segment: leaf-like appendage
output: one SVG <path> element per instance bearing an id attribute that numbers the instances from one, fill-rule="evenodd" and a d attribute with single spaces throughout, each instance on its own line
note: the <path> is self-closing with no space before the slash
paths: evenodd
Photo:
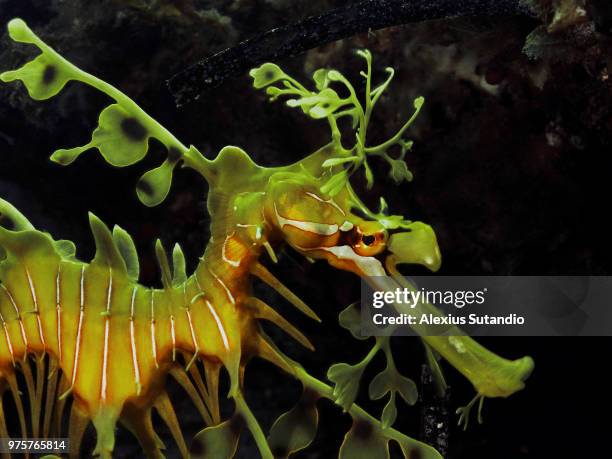
<path id="1" fill-rule="evenodd" d="M 390 391 L 393 387 L 393 379 L 389 372 L 388 366 L 387 368 L 375 376 L 370 383 L 368 392 L 371 400 L 377 400 L 381 398 Z"/>
<path id="2" fill-rule="evenodd" d="M 417 116 L 424 102 L 423 96 L 414 100 L 415 112 L 396 134 L 386 141 L 376 146 L 369 146 L 367 140 L 368 125 L 370 121 L 372 110 L 393 79 L 394 71 L 391 67 L 386 69 L 388 76 L 383 83 L 372 89 L 372 54 L 367 50 L 360 50 L 356 53 L 366 61 L 366 70 L 359 73 L 366 79 L 366 92 L 364 102 L 358 98 L 355 88 L 342 73 L 333 69 L 317 69 L 312 76 L 316 89 L 310 90 L 287 74 L 277 64 L 267 63 L 250 71 L 250 75 L 253 79 L 253 86 L 257 89 L 264 89 L 272 102 L 283 96 L 288 98 L 286 104 L 291 107 L 298 107 L 307 115 L 314 119 L 326 119 L 329 124 L 332 138 L 330 145 L 339 157 L 325 158 L 321 165 L 322 169 L 349 164 L 347 170 L 335 173 L 320 189 L 323 193 L 333 197 L 346 185 L 348 177 L 363 166 L 367 186 L 370 190 L 374 183 L 374 174 L 367 160 L 368 156 L 379 156 L 390 164 L 390 177 L 398 183 L 413 180 L 404 160 L 405 153 L 411 148 L 411 142 L 404 138 L 405 133 Z M 355 142 L 349 150 L 343 146 L 343 133 L 338 124 L 339 118 L 351 116 Z M 395 159 L 388 155 L 389 150 L 398 145 L 401 149 L 400 157 Z M 341 87 L 343 92 L 336 91 L 335 87 Z"/>
<path id="3" fill-rule="evenodd" d="M 381 398 L 390 391 L 395 391 L 400 394 L 407 404 L 414 405 L 418 398 L 418 392 L 416 384 L 409 378 L 402 375 L 392 366 L 388 365 L 386 369 L 381 372 L 373 378 L 369 386 L 369 395 L 372 400 L 377 400 Z"/>
<path id="4" fill-rule="evenodd" d="M 384 435 L 371 424 L 362 420 L 354 420 L 352 427 L 345 436 L 339 452 L 339 459 L 387 459 L 390 457 L 389 453 L 388 440 Z"/>
<path id="5" fill-rule="evenodd" d="M 355 400 L 358 393 L 360 382 L 365 366 L 361 365 L 350 365 L 346 363 L 339 363 L 331 366 L 328 371 L 327 376 L 335 385 L 333 393 L 336 403 L 342 407 L 344 411 L 348 410 Z"/>
<path id="6" fill-rule="evenodd" d="M 268 440 L 271 449 L 276 459 L 283 459 L 287 458 L 296 452 L 309 446 L 314 439 L 316 435 L 318 424 L 318 412 L 316 406 L 317 397 L 313 392 L 305 391 L 299 403 L 293 408 L 279 417 L 272 426 Z"/>
<path id="7" fill-rule="evenodd" d="M 173 172 L 176 163 L 166 159 L 160 166 L 145 173 L 138 182 L 136 187 L 138 196 L 142 203 L 150 207 L 157 205 L 165 199 L 169 192 L 172 180 Z"/>
<path id="8" fill-rule="evenodd" d="M 364 162 L 364 174 L 366 181 L 366 187 L 369 191 L 373 186 L 374 182 L 374 178 L 373 173 L 371 169 L 367 164 L 367 162 Z"/>
<path id="9" fill-rule="evenodd" d="M 348 174 L 346 170 L 342 170 L 331 177 L 320 189 L 322 193 L 330 197 L 332 197 L 339 193 L 346 185 L 348 182 Z"/>
<path id="10" fill-rule="evenodd" d="M 191 446 L 191 459 L 232 459 L 236 452 L 242 424 L 239 418 L 233 418 L 217 425 L 205 428 L 194 436 Z"/>
<path id="11" fill-rule="evenodd" d="M 69 80 L 73 79 L 73 67 L 59 62 L 52 52 L 41 42 L 23 20 L 17 18 L 9 21 L 8 28 L 10 38 L 17 42 L 32 44 L 42 50 L 39 55 L 18 69 L 4 72 L 0 76 L 0 80 L 7 82 L 21 80 L 32 98 L 36 100 L 43 100 L 52 97 L 58 93 Z"/>
<path id="12" fill-rule="evenodd" d="M 186 269 L 186 263 L 184 254 L 179 244 L 178 243 L 174 245 L 172 257 L 173 261 L 173 285 L 179 285 L 187 280 Z"/>
<path id="13" fill-rule="evenodd" d="M 127 271 L 125 263 L 118 249 L 115 244 L 111 233 L 107 226 L 96 216 L 90 212 L 89 215 L 89 222 L 94 237 L 96 248 L 96 253 L 92 264 L 101 264 L 126 275 L 127 275 Z"/>
<path id="14" fill-rule="evenodd" d="M 350 332 L 353 337 L 359 340 L 364 340 L 368 338 L 361 335 L 361 314 L 358 308 L 359 303 L 354 303 L 350 305 L 339 314 L 339 324 Z"/>
<path id="15" fill-rule="evenodd" d="M 0 227 L 4 228 L 11 231 L 34 230 L 33 226 L 25 216 L 10 203 L 0 198 Z"/>
<path id="16" fill-rule="evenodd" d="M 359 158 L 355 156 L 351 156 L 347 157 L 336 157 L 328 159 L 323 162 L 322 167 L 331 167 L 336 166 L 342 164 L 355 162 L 359 160 Z"/>
<path id="17" fill-rule="evenodd" d="M 36 44 L 36 38 L 32 31 L 22 19 L 18 18 L 14 18 L 9 22 L 7 26 L 10 38 L 16 42 L 25 43 Z"/>
<path id="18" fill-rule="evenodd" d="M 347 103 L 338 96 L 337 92 L 330 88 L 325 88 L 320 93 L 312 95 L 307 95 L 298 99 L 291 99 L 287 101 L 287 105 L 291 107 L 301 107 L 305 113 L 315 119 L 323 119 L 335 112 L 340 107 Z"/>
<path id="19" fill-rule="evenodd" d="M 257 68 L 252 69 L 249 74 L 253 79 L 253 85 L 255 89 L 260 89 L 276 82 L 286 79 L 287 76 L 278 65 L 271 63 L 265 63 Z"/>
<path id="20" fill-rule="evenodd" d="M 87 145 L 70 149 L 60 149 L 53 153 L 51 159 L 59 164 L 67 165 L 74 161 L 80 154 L 92 148 L 97 148 L 108 163 L 117 167 L 124 167 L 140 161 L 147 153 L 150 134 L 148 130 L 137 117 L 133 116 L 118 104 L 112 104 L 104 109 L 100 114 L 97 127 L 93 133 L 91 141 Z"/>
<path id="21" fill-rule="evenodd" d="M 379 338 L 379 342 L 383 348 L 387 360 L 387 364 L 386 368 L 374 377 L 370 383 L 368 390 L 370 399 L 375 400 L 380 399 L 389 393 L 389 399 L 383 410 L 381 418 L 382 429 L 386 429 L 394 423 L 397 416 L 396 399 L 396 394 L 399 393 L 406 403 L 410 405 L 414 405 L 418 398 L 418 391 L 415 383 L 410 379 L 400 374 L 397 369 L 394 362 L 388 338 Z"/>
<path id="22" fill-rule="evenodd" d="M 397 409 L 395 401 L 395 396 L 393 392 L 383 410 L 381 417 L 381 424 L 383 430 L 393 425 L 397 417 Z"/>
<path id="23" fill-rule="evenodd" d="M 408 405 L 413 405 L 417 402 L 418 396 L 418 392 L 417 387 L 413 380 L 397 373 L 395 383 L 395 387 L 397 391 Z"/>
<path id="24" fill-rule="evenodd" d="M 119 167 L 130 165 L 140 161 L 145 155 L 148 149 L 148 141 L 150 134 L 141 121 L 129 113 L 123 108 L 117 104 L 113 104 L 104 109 L 100 114 L 99 119 L 99 124 L 92 137 L 92 143 L 98 148 L 105 159 L 110 164 Z"/>
<path id="25" fill-rule="evenodd" d="M 312 77 L 315 82 L 315 85 L 318 90 L 321 91 L 329 86 L 330 81 L 328 75 L 329 69 L 320 68 L 314 72 Z"/>
<path id="26" fill-rule="evenodd" d="M 413 175 L 408 168 L 406 162 L 400 159 L 396 160 L 391 159 L 389 162 L 391 168 L 390 171 L 390 177 L 398 184 L 404 181 L 408 181 L 408 182 L 413 180 Z"/>
<path id="27" fill-rule="evenodd" d="M 113 227 L 113 239 L 126 265 L 128 276 L 132 281 L 137 281 L 139 277 L 140 269 L 137 251 L 133 240 L 129 234 L 125 230 L 118 226 Z"/>
<path id="28" fill-rule="evenodd" d="M 169 262 L 167 254 L 160 239 L 157 239 L 155 245 L 155 251 L 161 273 L 162 281 L 164 288 L 169 289 L 172 285 L 172 276 Z"/>
<path id="29" fill-rule="evenodd" d="M 45 54 L 43 53 L 17 70 L 9 71 L 5 72 L 0 75 L 0 79 L 5 82 L 9 82 L 17 80 L 21 80 L 25 86 L 31 98 L 35 100 L 43 100 L 51 98 L 61 91 L 65 85 L 71 78 L 70 74 L 64 68 L 59 66 Z"/>
<path id="30" fill-rule="evenodd" d="M 42 52 L 21 68 L 0 74 L 0 79 L 6 82 L 20 80 L 24 83 L 31 97 L 36 100 L 47 99 L 59 93 L 67 82 L 73 80 L 92 86 L 116 101 L 100 112 L 97 126 L 93 133 L 90 141 L 85 145 L 67 149 L 60 149 L 51 154 L 51 160 L 62 165 L 70 164 L 86 151 L 96 148 L 108 163 L 117 167 L 129 166 L 143 159 L 149 149 L 149 140 L 154 137 L 166 147 L 168 154 L 167 160 L 159 167 L 148 172 L 142 177 L 137 190 L 139 198 L 145 205 L 152 206 L 159 204 L 167 196 L 171 182 L 173 169 L 183 158 L 187 150 L 171 133 L 149 116 L 131 99 L 113 86 L 81 70 L 69 62 L 41 40 L 21 19 L 14 19 L 8 24 L 9 34 L 14 41 L 32 44 Z"/>

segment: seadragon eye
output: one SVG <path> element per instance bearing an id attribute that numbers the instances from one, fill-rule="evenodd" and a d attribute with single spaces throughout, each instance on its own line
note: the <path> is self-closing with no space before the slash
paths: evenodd
<path id="1" fill-rule="evenodd" d="M 373 235 L 364 235 L 361 242 L 365 245 L 368 246 L 370 246 L 374 244 L 376 240 L 376 237 Z"/>
<path id="2" fill-rule="evenodd" d="M 364 234 L 360 228 L 356 228 L 353 237 L 353 248 L 359 255 L 366 256 L 373 256 L 378 254 L 384 250 L 386 246 L 386 240 L 387 238 L 386 231 L 379 231 L 369 234 Z"/>

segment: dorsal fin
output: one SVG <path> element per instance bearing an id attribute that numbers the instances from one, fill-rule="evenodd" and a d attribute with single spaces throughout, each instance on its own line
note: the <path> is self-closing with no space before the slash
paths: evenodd
<path id="1" fill-rule="evenodd" d="M 111 268 L 127 275 L 126 265 L 120 253 L 113 240 L 112 234 L 106 225 L 96 216 L 90 212 L 89 217 L 90 226 L 94 237 L 96 248 L 96 254 L 91 264 L 101 264 Z"/>
<path id="2" fill-rule="evenodd" d="M 155 250 L 157 258 L 160 267 L 162 278 L 162 282 L 165 289 L 171 288 L 172 284 L 172 278 L 170 266 L 168 258 L 166 252 L 160 239 L 157 239 L 155 246 Z"/>
<path id="3" fill-rule="evenodd" d="M 113 229 L 112 238 L 119 252 L 125 263 L 128 276 L 132 281 L 137 281 L 139 277 L 140 269 L 137 251 L 133 240 L 129 233 L 119 226 L 117 224 Z"/>
<path id="4" fill-rule="evenodd" d="M 173 249 L 173 283 L 175 286 L 184 283 L 187 279 L 186 270 L 186 266 L 185 257 L 181 248 L 177 242 Z"/>

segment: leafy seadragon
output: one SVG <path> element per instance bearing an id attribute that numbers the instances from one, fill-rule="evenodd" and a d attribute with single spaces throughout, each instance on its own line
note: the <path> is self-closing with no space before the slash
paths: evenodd
<path id="1" fill-rule="evenodd" d="M 331 367 L 327 376 L 336 384 L 332 387 L 310 375 L 301 365 L 284 355 L 261 329 L 259 320 L 272 321 L 304 346 L 313 349 L 307 337 L 251 292 L 252 277 L 260 278 L 306 315 L 318 321 L 317 315 L 259 262 L 262 255 L 276 261 L 275 249 L 284 243 L 312 260 L 327 260 L 332 266 L 364 277 L 392 275 L 392 282 L 403 282 L 395 266 L 413 262 L 437 271 L 441 258 L 432 227 L 387 213 L 383 198 L 379 213 L 368 210 L 348 182 L 351 175 L 363 168 L 369 187 L 374 179 L 367 159 L 376 156 L 389 163 L 391 177 L 398 182 L 412 179 L 403 158 L 412 145 L 404 136 L 424 102 L 421 97 L 414 102 L 415 114 L 388 141 L 370 147 L 365 136 L 372 111 L 394 75 L 389 68 L 387 81 L 372 89 L 370 52 L 358 52 L 365 60 L 365 100 L 362 104 L 350 82 L 336 70 L 320 69 L 313 75 L 315 90 L 308 89 L 271 62 L 251 71 L 255 88 L 265 88 L 270 98 L 288 97 L 287 105 L 300 108 L 308 116 L 329 121 L 332 141 L 316 152 L 292 165 L 267 168 L 255 164 L 244 150 L 231 146 L 223 148 L 214 160 L 207 159 L 194 146 L 187 147 L 115 87 L 75 67 L 37 37 L 21 19 L 13 19 L 8 26 L 12 40 L 37 46 L 42 53 L 19 69 L 1 74 L 2 81 L 22 80 L 32 98 L 42 100 L 56 95 L 68 81 L 79 81 L 100 90 L 114 101 L 101 112 L 90 142 L 82 147 L 58 150 L 50 158 L 63 166 L 95 147 L 109 164 L 123 168 L 145 157 L 151 137 L 165 145 L 168 157 L 160 166 L 144 174 L 137 186 L 138 196 L 147 207 L 161 203 L 169 192 L 173 170 L 178 165 L 196 170 L 209 184 L 207 207 L 211 218 L 211 239 L 193 275 L 186 275 L 184 255 L 177 244 L 169 257 L 159 241 L 156 248 L 164 288 L 154 289 L 140 285 L 138 259 L 132 238 L 118 226 L 111 230 L 91 213 L 90 223 L 97 250 L 90 264 L 75 259 L 75 245 L 38 230 L 10 203 L 0 199 L 0 395 L 11 394 L 18 412 L 21 435 L 39 437 L 62 435 L 63 410 L 72 397 L 68 427 L 72 457 L 78 457 L 85 428 L 93 422 L 97 436 L 94 455 L 112 457 L 118 422 L 133 432 L 148 457 L 162 457 L 163 444 L 154 430 L 151 415 L 155 409 L 167 425 L 183 457 L 190 455 L 164 382 L 169 374 L 176 379 L 192 400 L 207 426 L 196 437 L 197 457 L 233 458 L 241 429 L 249 429 L 263 458 L 285 457 L 308 446 L 316 434 L 318 398 L 332 399 L 354 419 L 340 450 L 340 458 L 388 458 L 390 441 L 398 442 L 406 458 L 441 458 L 432 448 L 393 429 L 396 394 L 412 405 L 416 400 L 416 385 L 397 371 L 387 338 L 377 338 L 371 352 L 357 365 L 338 364 Z M 508 396 L 521 389 L 534 364 L 528 356 L 511 362 L 493 354 L 466 336 L 435 337 L 420 329 L 433 370 L 443 384 L 437 361 L 441 355 L 474 384 L 479 399 Z M 243 397 L 243 380 L 246 364 L 256 356 L 270 361 L 303 383 L 304 397 L 298 405 L 278 419 L 267 438 Z M 387 368 L 372 381 L 369 392 L 374 400 L 390 394 L 380 422 L 354 403 L 363 369 L 379 350 L 387 356 Z M 226 371 L 230 382 L 228 396 L 234 401 L 235 415 L 222 421 L 219 406 L 220 371 Z M 337 119 L 351 117 L 356 141 L 350 148 L 344 147 Z M 357 336 L 354 306 L 341 313 L 340 322 Z M 23 373 L 30 411 L 26 414 L 16 373 Z M 0 437 L 7 437 L 9 429 L 0 402 Z M 388 149 L 399 146 L 400 157 L 391 157 Z M 342 98 L 333 87 L 339 85 L 349 92 Z"/>

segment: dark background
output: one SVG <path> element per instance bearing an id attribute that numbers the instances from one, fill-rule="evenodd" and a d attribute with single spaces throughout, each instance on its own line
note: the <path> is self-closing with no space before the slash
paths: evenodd
<path id="1" fill-rule="evenodd" d="M 536 60 L 521 52 L 528 34 L 541 25 L 540 19 L 515 16 L 447 20 L 392 28 L 337 42 L 279 63 L 304 82 L 315 68 L 332 65 L 357 81 L 361 62 L 351 51 L 366 46 L 373 52 L 378 75 L 386 65 L 398 71 L 388 96 L 379 103 L 369 134 L 372 143 L 390 136 L 412 112 L 412 99 L 423 94 L 427 102 L 411 133 L 416 146 L 406 159 L 416 179 L 397 187 L 385 178 L 385 165 L 377 169 L 377 184 L 369 195 L 372 203 L 383 193 L 393 211 L 434 226 L 444 258 L 441 275 L 610 275 L 612 268 L 609 218 L 612 165 L 612 86 L 609 78 L 610 40 L 586 21 L 536 43 Z M 326 127 L 279 103 L 268 104 L 263 94 L 252 89 L 247 75 L 231 80 L 180 111 L 175 109 L 163 81 L 197 60 L 265 30 L 350 2 L 319 0 L 146 1 L 0 0 L 0 24 L 20 15 L 47 42 L 80 67 L 116 85 L 187 144 L 193 144 L 210 157 L 227 144 L 239 145 L 263 165 L 282 165 L 299 159 L 329 140 Z M 146 209 L 137 201 L 133 186 L 140 175 L 163 160 L 159 148 L 133 168 L 112 169 L 93 150 L 65 169 L 47 160 L 52 150 L 85 144 L 107 99 L 89 88 L 70 83 L 59 96 L 44 102 L 31 102 L 20 83 L 0 86 L 0 196 L 15 204 L 37 227 L 77 243 L 80 258 L 91 259 L 94 250 L 86 219 L 89 209 L 110 224 L 120 224 L 134 236 L 140 252 L 143 284 L 159 283 L 152 242 L 160 236 L 167 246 L 180 241 L 193 268 L 208 239 L 208 218 L 205 212 L 206 184 L 192 172 L 177 172 L 169 199 L 155 209 Z M 580 458 L 609 456 L 610 340 L 606 338 L 492 338 L 480 341 L 507 358 L 533 355 L 537 366 L 525 389 L 508 400 L 486 400 L 484 425 L 451 431 L 451 458 Z M 279 309 L 308 333 L 318 350 L 312 355 L 296 346 L 277 331 L 269 330 L 283 349 L 322 380 L 330 363 L 360 361 L 368 347 L 337 326 L 337 313 L 359 297 L 358 280 L 322 264 L 312 265 L 286 251 L 274 271 L 321 315 L 324 324 L 308 323 L 278 300 Z M 297 399 L 300 386 L 268 364 L 254 361 L 247 372 L 247 397 L 265 428 Z M 333 458 L 350 421 L 329 403 L 322 402 L 320 429 L 314 445 L 298 457 Z M 418 381 L 423 354 L 419 341 L 408 338 L 393 343 L 402 371 Z M 0 71 L 24 64 L 32 49 L 12 44 L 4 33 L 0 41 Z M 467 403 L 474 395 L 469 383 L 449 367 L 452 410 Z M 420 409 L 402 406 L 395 427 L 411 436 L 419 436 Z M 179 417 L 187 433 L 196 431 L 199 424 L 188 403 L 178 400 Z M 139 457 L 133 438 L 121 432 L 116 457 Z M 237 457 L 255 457 L 253 444 L 246 438 Z M 375 415 L 383 408 L 360 399 Z M 607 17 L 596 16 L 599 31 Z"/>

